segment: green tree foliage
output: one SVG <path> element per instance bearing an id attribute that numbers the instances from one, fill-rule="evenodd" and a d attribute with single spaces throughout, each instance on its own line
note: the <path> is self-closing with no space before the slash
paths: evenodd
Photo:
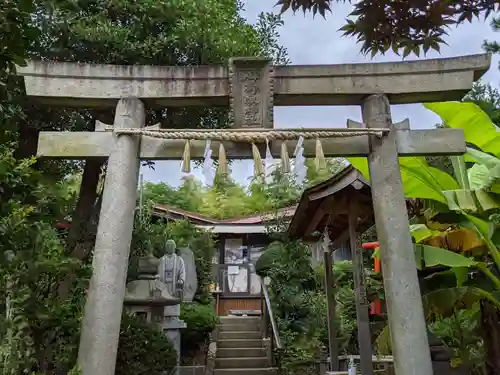
<path id="1" fill-rule="evenodd" d="M 0 369 L 3 374 L 18 374 L 49 370 L 54 359 L 54 351 L 58 351 L 59 361 L 64 364 L 73 360 L 72 350 L 75 346 L 77 338 L 72 330 L 79 325 L 79 311 L 83 297 L 83 284 L 75 283 L 71 300 L 61 303 L 57 299 L 57 282 L 70 271 L 82 277 L 89 273 L 84 266 L 65 257 L 63 243 L 52 226 L 55 221 L 67 214 L 66 209 L 74 196 L 64 181 L 54 183 L 54 177 L 43 175 L 41 166 L 32 158 L 24 158 L 19 151 L 23 144 L 18 132 L 19 124 L 23 119 L 19 88 L 15 85 L 17 80 L 12 76 L 14 64 L 23 64 L 27 46 L 37 35 L 30 26 L 32 3 L 28 1 L 5 1 L 0 8 L 1 49 L 0 56 L 0 151 L 0 272 L 2 276 L 0 280 Z"/>
<path id="2" fill-rule="evenodd" d="M 283 173 L 279 167 L 272 172 L 270 181 L 266 182 L 263 176 L 255 176 L 246 188 L 234 182 L 230 176 L 216 175 L 213 186 L 209 188 L 204 187 L 201 182 L 191 176 L 184 177 L 181 186 L 176 189 L 164 183 L 155 184 L 146 182 L 143 188 L 143 201 L 147 204 L 165 204 L 193 212 L 197 212 L 209 217 L 220 219 L 249 215 L 260 212 L 268 212 L 293 205 L 297 203 L 304 189 L 321 182 L 331 177 L 342 170 L 346 166 L 342 159 L 336 158 L 326 160 L 326 168 L 318 168 L 313 158 L 306 161 L 307 171 L 307 179 L 304 184 L 300 186 L 296 183 L 293 173 Z"/>
<path id="3" fill-rule="evenodd" d="M 229 176 L 217 175 L 214 180 L 213 186 L 209 189 L 203 197 L 201 206 L 199 208 L 199 212 L 204 215 L 213 217 L 219 219 L 244 215 L 251 213 L 245 203 L 247 195 L 242 186 L 235 183 Z"/>
<path id="4" fill-rule="evenodd" d="M 2 7 L 0 11 L 0 42 L 2 46 L 2 50 L 0 53 L 0 71 L 4 74 L 13 70 L 15 64 L 19 64 L 23 65 L 26 54 L 26 48 L 28 43 L 34 38 L 34 34 L 30 34 L 33 30 L 28 27 L 30 15 L 33 9 L 33 5 L 32 1 L 16 1 L 6 0 L 2 2 Z"/>
<path id="5" fill-rule="evenodd" d="M 290 241 L 285 240 L 272 242 L 259 259 L 256 265 L 257 272 L 270 278 L 269 289 L 274 312 L 285 348 L 284 367 L 291 373 L 303 373 L 308 370 L 314 371 L 315 366 L 321 346 L 328 346 L 328 338 L 326 308 L 326 298 L 324 282 L 324 269 L 322 265 L 314 268 L 311 264 L 311 252 L 310 247 L 299 241 Z M 336 262 L 332 269 L 336 279 L 337 321 L 338 336 L 341 352 L 346 354 L 356 352 L 357 344 L 357 326 L 355 308 L 355 299 L 352 261 Z M 365 269 L 368 297 L 382 296 L 382 286 L 380 281 L 374 278 L 371 270 Z"/>
<path id="6" fill-rule="evenodd" d="M 463 101 L 468 102 L 472 102 L 479 106 L 490 118 L 491 120 L 496 126 L 500 126 L 500 92 L 490 84 L 475 83 L 472 89 L 466 96 Z"/>
<path id="7" fill-rule="evenodd" d="M 183 182 L 177 190 L 165 183 L 159 183 L 155 184 L 150 182 L 145 182 L 143 189 L 143 200 L 146 205 L 157 204 L 163 204 L 177 207 L 188 211 L 195 212 L 198 210 L 202 203 L 203 195 L 204 191 L 201 182 L 190 176 L 183 178 Z"/>
<path id="8" fill-rule="evenodd" d="M 500 2 L 495 0 L 464 1 L 460 0 L 447 1 L 419 0 L 363 0 L 355 3 L 350 16 L 354 19 L 348 19 L 346 25 L 341 28 L 345 35 L 356 37 L 357 41 L 362 43 L 361 52 L 374 54 L 384 53 L 391 49 L 397 53 L 402 50 L 404 57 L 413 52 L 418 56 L 422 49 L 424 53 L 431 49 L 438 51 L 448 32 L 448 28 L 482 16 L 487 17 L 491 12 L 499 9 Z M 336 11 L 333 4 L 346 1 L 336 0 L 278 0 L 277 5 L 281 6 L 282 13 L 290 9 L 294 12 L 300 9 L 304 11 L 311 11 L 314 15 L 318 13 L 325 17 L 327 12 Z M 494 25 L 498 26 L 498 21 L 494 21 Z M 491 46 L 496 48 L 495 43 Z"/>
<path id="9" fill-rule="evenodd" d="M 500 52 L 500 44 L 496 41 L 484 41 L 483 46 L 483 47 L 486 51 L 491 53 L 495 53 L 495 54 Z M 491 21 L 491 26 L 494 31 L 497 32 L 500 30 L 500 18 L 498 17 L 494 17 Z"/>

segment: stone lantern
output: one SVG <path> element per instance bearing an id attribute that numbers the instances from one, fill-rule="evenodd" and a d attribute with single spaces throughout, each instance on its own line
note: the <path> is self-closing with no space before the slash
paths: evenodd
<path id="1" fill-rule="evenodd" d="M 124 303 L 126 310 L 138 316 L 142 317 L 149 322 L 156 324 L 163 331 L 165 327 L 165 307 L 172 306 L 180 304 L 180 299 L 172 296 L 164 283 L 157 279 L 158 268 L 161 261 L 150 254 L 139 259 L 139 274 L 138 279 L 128 283 Z"/>

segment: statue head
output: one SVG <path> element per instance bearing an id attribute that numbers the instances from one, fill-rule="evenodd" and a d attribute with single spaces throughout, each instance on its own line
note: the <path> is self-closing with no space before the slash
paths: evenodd
<path id="1" fill-rule="evenodd" d="M 165 243 L 165 251 L 166 255 L 171 255 L 175 254 L 176 244 L 174 240 L 167 240 Z"/>

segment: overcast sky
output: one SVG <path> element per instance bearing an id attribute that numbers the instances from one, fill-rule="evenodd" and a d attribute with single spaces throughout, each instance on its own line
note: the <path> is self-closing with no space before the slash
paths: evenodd
<path id="1" fill-rule="evenodd" d="M 333 64 L 378 61 L 398 61 L 402 58 L 392 53 L 370 59 L 359 53 L 360 47 L 354 39 L 342 37 L 338 30 L 342 25 L 352 6 L 351 4 L 334 4 L 335 14 L 328 16 L 326 20 L 320 17 L 313 19 L 312 15 L 299 12 L 295 15 L 290 12 L 284 16 L 284 26 L 280 31 L 280 43 L 287 48 L 292 64 Z M 360 108 L 356 107 L 297 107 L 275 108 L 275 127 L 344 127 L 348 118 L 360 121 L 361 117 Z M 474 23 L 452 28 L 446 40 L 448 44 L 441 47 L 441 55 L 431 51 L 426 58 L 447 57 L 483 53 L 481 46 L 485 39 L 490 40 L 500 39 L 500 35 L 493 32 L 488 22 L 476 21 Z M 409 117 L 412 129 L 431 128 L 438 122 L 438 118 L 419 104 L 391 106 L 394 123 Z M 156 163 L 155 170 L 143 167 L 144 180 L 154 182 L 164 182 L 177 187 L 181 182 L 180 161 L 164 161 Z M 273 6 L 275 0 L 247 0 L 245 16 L 253 24 L 261 11 L 277 11 Z M 232 165 L 232 176 L 238 183 L 246 185 L 253 171 L 252 161 L 235 161 Z M 490 71 L 481 79 L 498 87 L 500 75 L 498 68 L 498 59 L 495 55 Z M 195 169 L 193 174 L 202 179 L 201 170 Z M 407 59 L 417 59 L 413 56 Z"/>

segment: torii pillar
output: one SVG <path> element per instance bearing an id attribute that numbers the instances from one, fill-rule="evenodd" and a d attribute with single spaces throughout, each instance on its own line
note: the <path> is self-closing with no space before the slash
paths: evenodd
<path id="1" fill-rule="evenodd" d="M 429 375 L 433 373 L 422 302 L 412 241 L 409 229 L 409 221 L 398 157 L 398 149 L 395 137 L 396 131 L 392 121 L 388 97 L 382 94 L 367 96 L 362 105 L 362 115 L 365 125 L 369 128 L 389 128 L 394 130 L 382 138 L 370 137 L 371 152 L 368 157 L 375 222 L 380 244 L 385 295 L 389 318 L 389 326 L 392 338 L 392 349 L 395 360 L 395 373 L 399 375 Z M 422 154 L 419 150 L 415 150 L 415 155 Z M 409 123 L 403 122 L 407 127 L 409 132 Z"/>
<path id="2" fill-rule="evenodd" d="M 125 295 L 127 272 L 137 195 L 137 188 L 140 164 L 139 154 L 141 137 L 135 136 L 113 134 L 111 152 L 109 156 L 95 246 L 92 265 L 93 269 L 85 310 L 78 355 L 78 365 L 85 375 L 96 374 L 111 375 L 115 373 L 115 369 L 123 304 Z M 145 112 L 143 103 L 137 98 L 119 99 L 116 109 L 114 124 L 114 128 L 143 128 L 145 121 Z"/>

